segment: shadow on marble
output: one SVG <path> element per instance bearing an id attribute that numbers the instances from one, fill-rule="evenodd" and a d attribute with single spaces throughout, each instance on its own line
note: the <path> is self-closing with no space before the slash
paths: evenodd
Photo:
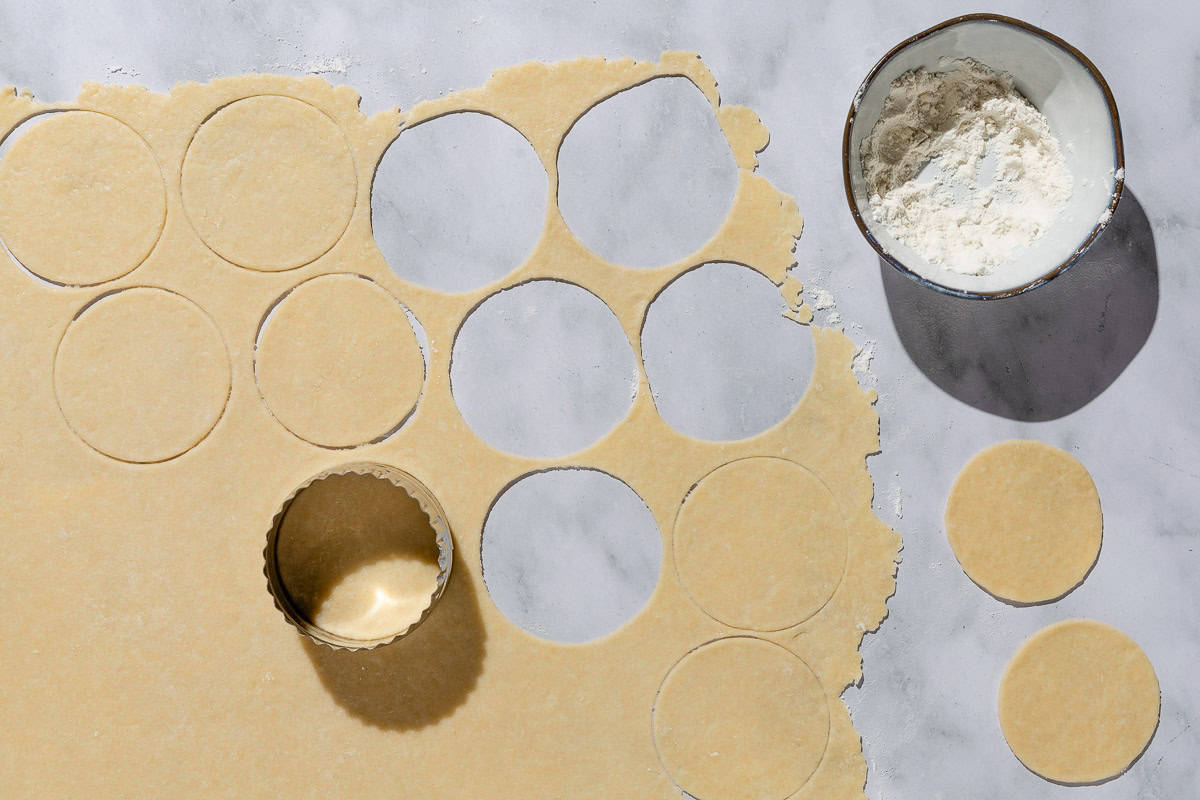
<path id="1" fill-rule="evenodd" d="M 1140 351 L 1154 326 L 1158 305 L 1159 287 L 1156 251 L 1151 225 L 1137 197 L 1127 187 L 1109 226 L 1077 264 L 1049 283 L 1027 293 L 1003 300 L 981 301 L 951 297 L 919 285 L 880 258 L 884 289 L 899 338 L 917 367 L 949 395 L 976 408 L 1009 419 L 1046 422 L 1077 411 L 1106 390 Z"/>
<path id="2" fill-rule="evenodd" d="M 486 640 L 477 593 L 456 553 L 445 592 L 428 618 L 404 638 L 371 651 L 335 651 L 305 639 L 303 645 L 321 681 L 336 702 L 354 716 L 371 725 L 390 730 L 416 730 L 449 716 L 468 699 L 482 671 Z"/>

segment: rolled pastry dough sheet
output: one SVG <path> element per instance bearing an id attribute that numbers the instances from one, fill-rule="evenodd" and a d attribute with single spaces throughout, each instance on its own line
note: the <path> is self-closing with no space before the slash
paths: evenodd
<path id="1" fill-rule="evenodd" d="M 1136 642 L 1114 627 L 1093 620 L 1075 619 L 1054 624 L 1033 635 L 1015 654 L 1006 669 L 1000 686 L 998 708 L 1001 729 L 1012 751 L 1031 771 L 1048 780 L 1070 784 L 1098 783 L 1117 776 L 1133 764 L 1149 744 L 1158 725 L 1161 693 L 1153 666 Z"/>
<path id="2" fill-rule="evenodd" d="M 1037 441 L 1011 440 L 988 447 L 971 459 L 954 482 L 945 511 L 945 525 L 950 544 L 962 568 L 975 583 L 998 598 L 1018 604 L 1033 604 L 1055 600 L 1070 592 L 1084 580 L 1099 556 L 1103 530 L 1099 496 L 1090 475 L 1080 462 L 1062 450 Z"/>
<path id="3" fill-rule="evenodd" d="M 177 85 L 169 94 L 89 83 L 74 102 L 48 106 L 13 90 L 0 94 L 0 131 L 50 110 L 79 110 L 91 147 L 55 147 L 63 133 L 35 120 L 27 135 L 51 137 L 0 160 L 0 172 L 71 176 L 89 188 L 78 204 L 56 204 L 57 185 L 31 179 L 28 203 L 0 206 L 0 235 L 27 236 L 28 268 L 68 282 L 106 282 L 91 290 L 42 283 L 15 264 L 0 264 L 0 331 L 9 375 L 0 387 L 0 488 L 5 556 L 0 562 L 0 655 L 8 688 L 0 746 L 0 796 L 349 797 L 401 793 L 421 798 L 679 797 L 672 766 L 706 760 L 707 732 L 685 712 L 670 758 L 656 751 L 651 709 L 672 667 L 705 644 L 743 636 L 714 654 L 770 653 L 773 658 L 722 658 L 677 669 L 668 685 L 703 693 L 775 674 L 785 707 L 826 713 L 828 722 L 705 772 L 713 787 L 746 774 L 772 774 L 767 788 L 813 799 L 862 797 L 867 767 L 840 692 L 862 676 L 858 646 L 885 617 L 901 540 L 874 515 L 866 457 L 880 446 L 874 394 L 860 388 L 850 368 L 856 347 L 839 331 L 812 327 L 815 363 L 806 395 L 784 420 L 756 437 L 709 443 L 681 435 L 659 418 L 640 362 L 636 397 L 626 418 L 598 442 L 565 458 L 530 458 L 500 452 L 478 439 L 459 414 L 450 391 L 450 357 L 461 322 L 489 295 L 530 280 L 555 279 L 583 287 L 611 307 L 636 354 L 647 307 L 666 284 L 701 263 L 746 264 L 797 297 L 787 273 L 802 224 L 795 201 L 754 172 L 768 133 L 752 110 L 720 104 L 715 80 L 694 54 L 666 52 L 658 63 L 592 58 L 500 69 L 483 87 L 367 118 L 354 91 L 314 78 L 256 75 Z M 762 528 L 753 552 L 782 577 L 809 575 L 807 552 L 818 584 L 728 615 L 721 584 L 754 585 L 744 558 L 688 564 L 690 595 L 668 567 L 643 611 L 610 635 L 581 645 L 543 641 L 512 624 L 488 597 L 480 562 L 480 535 L 490 506 L 507 485 L 539 469 L 577 467 L 606 471 L 633 489 L 652 510 L 671 566 L 676 516 L 690 489 L 721 466 L 751 458 L 785 459 L 796 467 L 762 472 L 762 496 L 727 533 Z M 429 617 L 402 640 L 369 652 L 334 652 L 299 636 L 274 607 L 262 571 L 266 532 L 283 499 L 313 475 L 360 460 L 395 465 L 425 484 L 444 507 L 455 541 L 453 575 Z M 688 78 L 708 98 L 740 172 L 730 213 L 706 245 L 678 262 L 635 271 L 600 259 L 571 233 L 554 203 L 559 147 L 576 119 L 607 97 L 663 75 Z M 370 179 L 388 145 L 420 122 L 463 110 L 491 114 L 522 132 L 546 171 L 550 193 L 544 228 L 526 260 L 488 286 L 450 295 L 397 277 L 370 234 Z M 793 526 L 779 525 L 775 502 L 794 488 L 817 504 Z M 308 586 L 336 617 L 360 602 L 355 586 Z M 155 343 L 179 330 L 197 357 L 173 361 Z M 744 717 L 783 725 L 752 730 L 798 733 L 795 719 L 774 717 L 769 703 Z M 113 380 L 155 390 L 127 407 L 114 400 Z M 425 365 L 400 307 L 411 311 L 429 339 Z M 737 720 L 717 705 L 713 733 L 736 732 Z M 120 204 L 93 202 L 97 180 L 110 181 Z M 126 321 L 114 331 L 84 336 L 109 318 L 108 307 Z M 384 348 L 358 322 L 392 332 Z M 106 256 L 84 271 L 84 247 Z M 705 548 L 720 552 L 719 531 L 707 531 Z M 92 362 L 119 365 L 115 379 Z M 821 525 L 840 518 L 845 535 Z M 793 319 L 812 318 L 797 302 Z"/>

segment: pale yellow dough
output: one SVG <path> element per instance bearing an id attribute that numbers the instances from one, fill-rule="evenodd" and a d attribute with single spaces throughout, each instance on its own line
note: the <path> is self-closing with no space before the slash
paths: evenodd
<path id="1" fill-rule="evenodd" d="M 66 285 L 95 285 L 132 272 L 149 255 L 162 230 L 166 208 L 166 191 L 158 163 L 144 140 L 128 126 L 103 113 L 70 111 L 41 115 L 30 122 L 28 131 L 16 137 L 0 164 L 0 239 L 25 268 L 49 281 Z"/>
<path id="2" fill-rule="evenodd" d="M 136 287 L 105 295 L 84 309 L 68 328 L 58 348 L 54 364 L 55 392 L 65 419 L 78 436 L 100 452 L 117 459 L 139 463 L 151 463 L 173 458 L 198 443 L 215 425 L 225 407 L 230 389 L 230 367 L 225 345 L 212 320 L 189 300 L 170 292 L 152 288 Z"/>
<path id="3" fill-rule="evenodd" d="M 389 293 L 371 281 L 355 275 L 337 274 L 318 277 L 296 287 L 279 302 L 260 334 L 255 353 L 255 377 L 266 404 L 281 424 L 305 440 L 327 447 L 349 447 L 364 444 L 387 434 L 405 419 L 419 400 L 425 365 L 415 335 L 402 306 Z"/>
<path id="4" fill-rule="evenodd" d="M 1099 556 L 1102 537 L 1102 516 L 1098 493 L 1086 468 L 1070 454 L 1042 442 L 1013 440 L 990 446 L 971 459 L 954 483 L 945 511 L 945 528 L 952 548 L 965 573 L 978 585 L 998 598 L 1017 603 L 1037 603 L 1055 600 L 1071 591 L 1082 582 Z"/>
<path id="5" fill-rule="evenodd" d="M 662 764 L 682 788 L 697 799 L 718 798 L 725 800 L 783 800 L 801 789 L 821 761 L 829 737 L 829 713 L 825 689 L 804 662 L 782 647 L 760 639 L 736 636 L 707 644 L 688 654 L 671 670 L 660 689 L 653 712 L 654 739 Z"/>
<path id="6" fill-rule="evenodd" d="M 354 211 L 357 184 L 355 166 L 347 140 L 335 122 L 316 107 L 289 97 L 258 95 L 229 104 L 200 126 L 183 162 L 182 201 L 197 234 L 217 254 L 240 266 L 261 270 L 285 270 L 306 264 L 328 251 L 342 235 Z"/>
<path id="7" fill-rule="evenodd" d="M 693 600 L 712 617 L 733 627 L 773 632 L 797 625 L 818 611 L 831 597 L 842 579 L 847 549 L 847 534 L 839 505 L 830 491 L 811 472 L 792 462 L 776 458 L 752 458 L 729 463 L 702 479 L 684 501 L 675 528 L 675 559 L 681 581 Z"/>
<path id="8" fill-rule="evenodd" d="M 1117 629 L 1094 620 L 1076 619 L 1053 624 L 1032 636 L 1013 657 L 1003 675 L 997 709 L 1003 734 L 1014 754 L 1034 773 L 1053 781 L 1070 784 L 1095 783 L 1115 777 L 1128 768 L 1147 747 L 1157 727 L 1160 707 L 1159 685 L 1152 664 L 1136 642 Z"/>
<path id="9" fill-rule="evenodd" d="M 355 91 L 316 79 L 257 75 L 178 85 L 168 95 L 89 83 L 75 102 L 50 107 L 17 92 L 0 93 L 0 132 L 50 108 L 78 108 L 116 118 L 145 141 L 166 180 L 167 212 L 151 257 L 104 289 L 124 290 L 89 306 L 101 291 L 53 287 L 0 263 L 0 333 L 7 375 L 0 385 L 0 536 L 0 658 L 8 687 L 0 736 L 0 797 L 362 797 L 400 794 L 423 800 L 539 800 L 564 797 L 679 798 L 671 770 L 726 785 L 754 765 L 741 762 L 696 770 L 708 737 L 681 708 L 664 766 L 653 734 L 696 678 L 731 690 L 703 703 L 720 715 L 720 699 L 780 700 L 717 719 L 719 736 L 789 737 L 761 754 L 773 768 L 761 786 L 805 800 L 862 798 L 867 766 L 840 692 L 862 676 L 858 644 L 885 616 L 901 540 L 872 512 L 873 485 L 864 460 L 880 446 L 873 394 L 860 388 L 850 368 L 856 346 L 839 331 L 814 327 L 815 361 L 807 394 L 782 423 L 746 441 L 706 442 L 679 435 L 656 414 L 643 369 L 630 413 L 608 436 L 569 458 L 539 460 L 501 453 L 477 439 L 457 411 L 448 382 L 455 333 L 470 310 L 496 291 L 533 279 L 566 279 L 609 304 L 637 353 L 647 305 L 671 280 L 702 262 L 735 262 L 763 273 L 794 301 L 797 283 L 786 280 L 801 222 L 795 202 L 753 171 L 768 134 L 750 109 L 720 105 L 715 80 L 694 54 L 665 53 L 659 62 L 590 59 L 504 68 L 479 88 L 366 118 Z M 403 639 L 367 652 L 335 652 L 298 635 L 274 606 L 263 575 L 265 535 L 282 503 L 309 478 L 351 461 L 390 464 L 414 475 L 441 502 L 454 537 L 454 564 L 445 592 L 428 617 Z M 631 270 L 603 261 L 571 235 L 553 201 L 558 147 L 576 119 L 605 97 L 661 76 L 685 76 L 707 96 L 741 170 L 731 212 L 713 238 L 689 257 L 657 269 Z M 649 604 L 624 627 L 593 642 L 568 646 L 538 639 L 509 622 L 489 599 L 480 568 L 480 536 L 488 508 L 505 487 L 529 472 L 558 466 L 597 468 L 625 482 L 648 504 L 663 535 L 663 572 Z M 492 114 L 526 135 L 548 174 L 551 202 L 542 236 L 526 261 L 488 287 L 451 295 L 403 281 L 386 265 L 370 233 L 372 172 L 390 143 L 423 120 L 465 109 Z M 811 574 L 816 587 L 782 587 L 784 603 L 756 600 L 752 622 L 785 629 L 760 634 L 771 656 L 701 660 L 706 643 L 738 635 L 690 600 L 674 569 L 675 518 L 688 491 L 723 465 L 761 456 L 787 459 L 763 471 L 760 499 L 731 530 L 756 531 L 755 552 L 787 555 L 775 575 L 782 583 Z M 358 590 L 326 578 L 308 594 L 312 613 L 370 634 Z M 379 365 L 359 360 L 378 344 L 344 315 L 351 306 L 398 337 Z M 754 587 L 743 558 L 708 564 L 712 581 Z M 44 235 L 70 225 L 66 209 L 29 233 L 58 263 L 72 260 Z M 794 490 L 814 502 L 792 527 L 781 523 L 776 506 Z M 399 306 L 410 309 L 428 336 L 428 366 L 412 348 Z M 289 349 L 271 331 L 299 334 L 308 319 L 332 337 Z M 415 386 L 422 390 L 413 414 L 390 436 L 346 451 L 317 446 L 362 442 L 402 420 Z M 168 297 L 161 314 L 118 305 L 130 293 Z M 154 357 L 167 333 L 186 345 L 187 361 Z M 303 396 L 288 394 L 327 368 L 331 382 Z M 117 184 L 119 196 L 141 193 L 145 182 L 135 174 Z M 314 318 L 323 286 L 337 286 L 324 316 Z M 367 581 L 357 565 L 331 577 Z M 71 154 L 67 173 L 87 174 L 87 165 Z M 829 531 L 815 531 L 805 520 L 831 520 Z"/>

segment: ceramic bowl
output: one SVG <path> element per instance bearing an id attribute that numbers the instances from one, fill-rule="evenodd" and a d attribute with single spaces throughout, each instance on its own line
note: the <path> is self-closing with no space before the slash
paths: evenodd
<path id="1" fill-rule="evenodd" d="M 944 293 L 979 299 L 1007 297 L 1041 286 L 1073 265 L 1100 234 L 1120 199 L 1124 180 L 1124 160 L 1118 113 L 1111 91 L 1097 68 L 1084 54 L 1060 38 L 1019 20 L 992 14 L 972 14 L 949 19 L 898 44 L 873 67 L 856 94 L 847 119 L 843 141 L 843 164 L 846 194 L 853 217 L 866 239 L 889 264 L 921 283 Z M 1044 114 L 1059 141 L 1074 182 L 1072 196 L 1052 227 L 1040 238 L 1014 255 L 1014 260 L 988 275 L 966 275 L 929 262 L 889 233 L 872 215 L 860 154 L 861 144 L 879 119 L 891 84 L 899 75 L 922 66 L 931 71 L 946 71 L 948 61 L 970 58 L 1012 76 L 1016 88 Z"/>

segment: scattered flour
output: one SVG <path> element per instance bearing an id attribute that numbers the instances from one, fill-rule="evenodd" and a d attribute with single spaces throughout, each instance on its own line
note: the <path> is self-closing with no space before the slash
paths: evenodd
<path id="1" fill-rule="evenodd" d="M 893 480 L 889 482 L 888 495 L 893 514 L 898 519 L 903 519 L 903 490 L 900 481 L 900 475 L 897 471 L 893 476 Z"/>
<path id="2" fill-rule="evenodd" d="M 854 357 L 851 365 L 853 373 L 861 382 L 868 378 L 870 374 L 870 365 L 875 355 L 876 347 L 876 342 L 873 340 L 867 340 L 858 349 Z"/>
<path id="3" fill-rule="evenodd" d="M 833 294 L 828 290 L 817 287 L 812 288 L 813 306 L 814 310 L 826 310 L 834 307 L 835 301 Z"/>
<path id="4" fill-rule="evenodd" d="M 1073 180 L 1046 117 L 1015 89 L 1011 78 L 971 59 L 952 62 L 950 71 L 932 73 L 922 68 L 905 73 L 892 83 L 880 118 L 860 148 L 874 219 L 930 262 L 964 274 L 985 275 L 1012 259 L 1017 248 L 1035 241 L 1049 229 L 1072 194 Z"/>
<path id="5" fill-rule="evenodd" d="M 305 66 L 303 70 L 306 74 L 319 75 L 332 74 L 345 75 L 352 63 L 350 59 L 342 56 L 330 56 L 315 61 Z"/>

